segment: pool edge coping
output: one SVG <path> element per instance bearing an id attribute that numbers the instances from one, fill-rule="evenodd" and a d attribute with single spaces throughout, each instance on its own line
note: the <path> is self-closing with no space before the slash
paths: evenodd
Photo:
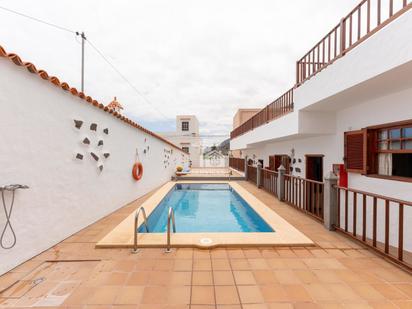
<path id="1" fill-rule="evenodd" d="M 193 247 L 206 249 L 220 247 L 249 247 L 272 246 L 291 246 L 298 247 L 315 245 L 313 241 L 270 208 L 250 192 L 237 183 L 237 181 L 208 181 L 181 180 L 177 181 L 169 181 L 161 187 L 150 197 L 138 207 L 144 207 L 148 217 L 157 206 L 176 184 L 183 183 L 229 184 L 249 205 L 275 232 L 204 233 L 177 233 L 172 235 L 171 242 L 173 247 Z M 135 211 L 134 209 L 130 214 L 101 239 L 96 244 L 95 248 L 131 248 L 133 245 L 133 230 Z M 140 247 L 165 247 L 166 243 L 166 233 L 141 233 L 138 237 L 138 242 Z M 205 238 L 212 239 L 212 243 L 205 244 L 200 241 Z"/>

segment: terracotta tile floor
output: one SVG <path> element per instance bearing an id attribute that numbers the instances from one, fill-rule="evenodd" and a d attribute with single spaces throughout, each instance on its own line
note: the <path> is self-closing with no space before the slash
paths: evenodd
<path id="1" fill-rule="evenodd" d="M 297 248 L 243 248 L 206 250 L 188 249 L 178 249 L 170 254 L 165 254 L 162 249 L 144 249 L 135 256 L 126 249 L 94 249 L 95 243 L 142 203 L 147 197 L 142 198 L 83 230 L 1 277 L 0 282 L 0 307 L 7 308 L 120 308 L 146 308 L 239 309 L 300 308 L 412 308 L 412 276 L 404 272 L 371 252 L 339 234 L 325 230 L 322 225 L 246 182 L 241 184 L 317 243 L 317 247 Z M 15 280 L 21 280 L 8 288 Z"/>

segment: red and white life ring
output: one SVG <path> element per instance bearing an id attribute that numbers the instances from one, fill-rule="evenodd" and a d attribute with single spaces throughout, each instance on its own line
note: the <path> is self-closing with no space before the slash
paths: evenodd
<path id="1" fill-rule="evenodd" d="M 143 174 L 143 166 L 140 162 L 136 162 L 133 166 L 132 173 L 133 178 L 137 181 L 138 181 L 142 178 Z"/>

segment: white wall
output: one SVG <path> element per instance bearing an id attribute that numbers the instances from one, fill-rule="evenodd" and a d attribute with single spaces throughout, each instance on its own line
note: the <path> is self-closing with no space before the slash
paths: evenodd
<path id="1" fill-rule="evenodd" d="M 293 166 L 301 168 L 301 173 L 294 172 L 295 176 L 305 177 L 305 154 L 324 154 L 324 175 L 329 174 L 333 163 L 343 163 L 344 149 L 343 132 L 351 130 L 355 130 L 370 126 L 405 120 L 412 119 L 411 99 L 412 95 L 411 79 L 412 65 L 412 9 L 405 13 L 362 43 L 294 90 L 295 111 L 291 114 L 287 115 L 231 140 L 231 150 L 242 149 L 243 155 L 257 159 L 264 159 L 264 165 L 268 166 L 268 156 L 275 154 L 290 154 L 292 148 L 295 149 L 295 158 L 303 161 Z M 412 201 L 412 183 L 368 177 L 357 174 L 349 173 L 349 187 L 364 191 L 404 200 Z M 398 208 L 396 204 L 390 204 L 390 244 L 396 246 L 398 235 Z M 412 226 L 408 223 L 412 222 L 412 207 L 405 207 L 405 249 L 412 251 Z M 378 241 L 384 241 L 384 216 L 382 204 L 378 212 Z M 349 200 L 349 230 L 352 231 L 352 217 L 353 205 Z M 361 231 L 362 208 L 358 206 L 358 231 Z M 371 222 L 367 221 L 367 236 L 371 237 Z M 371 200 L 368 200 L 368 221 L 371 217 Z M 357 205 L 362 205 L 360 199 Z"/>
<path id="2" fill-rule="evenodd" d="M 370 126 L 394 122 L 403 120 L 412 119 L 412 108 L 409 101 L 412 96 L 412 88 L 409 89 L 394 93 L 360 104 L 356 104 L 348 108 L 336 112 L 331 118 L 336 120 L 336 134 L 320 135 L 315 137 L 299 138 L 283 141 L 268 143 L 264 143 L 260 146 L 243 150 L 243 154 L 253 158 L 253 154 L 257 159 L 264 159 L 264 165 L 268 166 L 268 156 L 276 154 L 291 154 L 291 148 L 295 149 L 295 159 L 301 159 L 302 163 L 297 163 L 292 166 L 301 168 L 301 173 L 292 172 L 296 176 L 305 177 L 305 154 L 324 154 L 324 176 L 328 175 L 334 163 L 343 163 L 344 149 L 344 131 L 356 130 Z M 350 172 L 348 186 L 355 189 L 404 200 L 412 202 L 412 183 L 368 177 Z M 412 222 L 412 207 L 405 207 L 405 249 L 412 251 L 412 226 L 406 223 Z M 398 229 L 397 231 L 398 205 L 392 204 L 390 210 L 391 225 L 390 232 L 390 244 L 397 246 Z M 362 203 L 360 195 L 358 199 L 358 215 L 357 230 L 361 233 L 361 225 L 362 211 L 361 207 Z M 380 205 L 378 218 L 380 227 L 384 226 L 383 205 Z M 349 202 L 349 231 L 352 227 L 352 198 Z M 372 216 L 372 200 L 368 199 L 368 221 Z M 384 231 L 381 227 L 378 231 L 378 241 L 384 241 Z M 367 221 L 367 235 L 372 236 L 371 222 Z M 343 208 L 342 210 L 342 221 L 343 219 Z"/>
<path id="3" fill-rule="evenodd" d="M 176 131 L 170 132 L 159 132 L 158 134 L 164 137 L 176 145 L 180 147 L 189 147 L 190 158 L 193 167 L 200 167 L 202 164 L 202 153 L 203 155 L 202 139 L 199 135 L 199 123 L 196 116 L 192 115 L 176 115 Z M 182 121 L 189 121 L 189 131 L 182 131 Z"/>
<path id="4" fill-rule="evenodd" d="M 199 123 L 197 117 L 194 115 L 180 115 L 176 116 L 176 131 L 178 135 L 188 135 L 192 136 L 194 135 L 198 136 L 199 134 Z M 189 130 L 187 131 L 183 131 L 182 128 L 182 122 L 189 122 Z"/>
<path id="5" fill-rule="evenodd" d="M 9 250 L 0 249 L 0 275 L 108 214 L 154 189 L 170 179 L 177 165 L 187 161 L 187 155 L 162 141 L 127 124 L 44 80 L 13 64 L 4 58 L 0 59 L 0 184 L 17 183 L 27 184 L 31 189 L 18 191 L 11 219 L 17 238 L 17 245 Z M 90 157 L 89 151 L 102 152 L 96 144 L 101 137 L 104 141 L 103 150 L 110 152 L 110 157 L 104 161 L 104 168 L 102 172 L 98 170 L 96 161 Z M 139 152 L 139 158 L 145 168 L 142 180 L 136 182 L 131 175 L 137 148 Z M 84 120 L 83 126 L 80 131 L 74 127 L 74 119 Z M 5 216 L 1 209 L 0 214 L 0 229 L 5 225 Z M 93 144 L 88 146 L 81 143 L 84 137 L 89 137 Z M 73 158 L 77 152 L 84 153 L 84 159 L 80 161 Z M 97 132 L 90 131 L 89 126 L 92 122 L 98 125 Z M 102 134 L 103 128 L 109 128 L 109 135 Z M 9 231 L 5 239 L 10 240 Z"/>
<path id="6" fill-rule="evenodd" d="M 409 87 L 410 83 L 412 54 L 412 41 L 410 37 L 412 30 L 412 10 L 409 10 L 350 51 L 345 56 L 340 58 L 308 80 L 294 90 L 294 112 L 268 123 L 231 140 L 231 150 L 243 149 L 254 147 L 256 143 L 265 143 L 284 138 L 296 137 L 301 138 L 305 135 L 312 134 L 325 134 L 334 133 L 334 128 L 330 121 L 331 117 L 327 116 L 328 112 L 346 108 L 357 103 L 352 102 L 362 95 L 363 99 L 374 96 L 382 96 L 386 92 Z M 356 92 L 349 97 L 349 91 L 363 84 L 372 85 L 362 91 L 367 93 Z M 399 70 L 389 74 L 390 71 L 404 66 L 405 71 Z M 321 102 L 325 102 L 327 106 L 317 107 Z M 381 85 L 378 80 L 373 84 L 372 79 L 380 80 Z M 309 112 L 308 107 L 316 112 Z M 381 77 L 386 74 L 387 78 Z"/>

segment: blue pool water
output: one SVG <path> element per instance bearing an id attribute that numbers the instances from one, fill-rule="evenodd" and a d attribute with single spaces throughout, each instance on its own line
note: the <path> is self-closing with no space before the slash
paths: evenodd
<path id="1" fill-rule="evenodd" d="M 176 232 L 180 233 L 213 232 L 273 232 L 273 229 L 227 184 L 176 184 L 174 188 L 170 191 L 156 208 L 150 215 L 148 219 L 149 232 L 161 233 L 167 231 L 167 219 L 169 206 L 174 210 L 176 225 Z M 146 232 L 142 225 L 138 232 Z"/>

